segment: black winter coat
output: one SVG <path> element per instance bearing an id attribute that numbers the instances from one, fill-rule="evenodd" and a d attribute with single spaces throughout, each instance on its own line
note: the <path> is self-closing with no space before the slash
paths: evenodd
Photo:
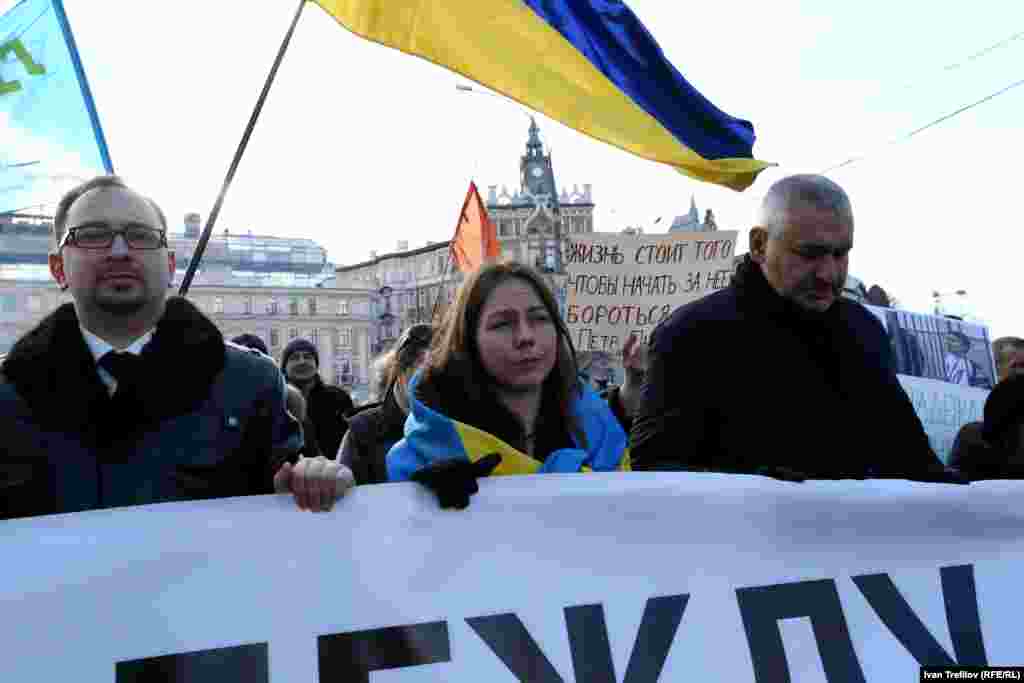
<path id="1" fill-rule="evenodd" d="M 972 422 L 964 425 L 958 433 L 951 452 L 949 465 L 971 480 L 1006 479 L 1024 479 L 1024 459 L 1020 458 L 1014 450 L 1006 444 L 990 444 L 983 438 L 983 422 Z"/>
<path id="2" fill-rule="evenodd" d="M 184 298 L 171 297 L 153 337 L 141 354 L 147 389 L 146 400 L 131 417 L 117 412 L 96 370 L 96 364 L 82 336 L 73 306 L 65 303 L 17 342 L 3 361 L 0 390 L 0 519 L 164 502 L 273 493 L 272 478 L 282 462 L 292 460 L 303 444 L 298 424 L 286 413 L 284 376 L 267 356 L 224 341 L 217 327 Z"/>
<path id="3" fill-rule="evenodd" d="M 345 418 L 353 412 L 354 405 L 348 393 L 339 387 L 327 385 L 317 376 L 307 398 L 307 420 L 313 423 L 316 443 L 321 454 L 328 458 L 335 459 L 344 434 L 348 427 Z"/>
<path id="4" fill-rule="evenodd" d="M 386 455 L 393 445 L 402 438 L 406 415 L 398 405 L 390 392 L 384 402 L 373 403 L 360 408 L 348 418 L 348 429 L 342 441 L 341 449 L 338 460 L 352 469 L 355 480 L 358 485 L 388 482 L 386 462 Z"/>
<path id="5" fill-rule="evenodd" d="M 881 322 L 858 303 L 840 298 L 824 315 L 806 312 L 777 294 L 748 255 L 729 287 L 678 309 L 654 331 L 650 344 L 650 361 L 642 402 L 631 431 L 632 466 L 636 470 L 685 470 L 754 473 L 762 466 L 790 468 L 816 478 L 913 477 L 943 477 L 946 471 L 930 447 L 928 438 L 894 371 L 889 343 Z"/>

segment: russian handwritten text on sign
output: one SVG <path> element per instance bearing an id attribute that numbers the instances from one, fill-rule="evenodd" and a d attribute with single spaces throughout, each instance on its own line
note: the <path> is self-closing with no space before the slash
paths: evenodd
<path id="1" fill-rule="evenodd" d="M 646 343 L 651 331 L 678 307 L 730 285 L 737 232 L 676 233 L 650 236 L 592 234 L 568 241 L 566 246 L 565 317 L 578 350 L 617 353 L 632 334 Z"/>

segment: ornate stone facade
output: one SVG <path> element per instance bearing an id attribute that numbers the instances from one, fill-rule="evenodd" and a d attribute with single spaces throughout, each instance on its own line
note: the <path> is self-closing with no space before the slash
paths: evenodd
<path id="1" fill-rule="evenodd" d="M 536 123 L 531 121 L 525 153 L 520 158 L 520 189 L 511 195 L 506 187 L 490 186 L 485 208 L 496 227 L 503 258 L 528 263 L 546 272 L 554 290 L 559 291 L 564 284 L 564 276 L 559 272 L 561 263 L 560 236 L 594 232 L 591 185 L 574 186 L 572 192 L 556 190 L 554 171 L 550 153 L 545 153 Z M 401 241 L 394 252 L 382 255 L 372 254 L 371 260 L 337 268 L 333 278 L 325 282 L 324 286 L 362 291 L 369 297 L 371 309 L 370 352 L 375 357 L 388 350 L 406 327 L 417 322 L 427 322 L 440 316 L 462 280 L 462 274 L 449 263 L 449 242 L 430 243 L 410 251 L 408 241 Z"/>
<path id="2" fill-rule="evenodd" d="M 551 153 L 545 153 L 536 121 L 531 121 L 525 152 L 520 159 L 520 188 L 512 193 L 503 185 L 499 194 L 497 185 L 490 185 L 486 205 L 490 217 L 494 221 L 504 257 L 528 263 L 549 272 L 559 272 L 561 261 L 561 236 L 594 232 L 592 188 L 591 184 L 574 185 L 571 193 L 564 188 L 558 193 Z"/>

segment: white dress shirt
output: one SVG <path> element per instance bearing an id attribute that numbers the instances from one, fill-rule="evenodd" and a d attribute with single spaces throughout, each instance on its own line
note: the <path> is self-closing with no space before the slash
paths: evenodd
<path id="1" fill-rule="evenodd" d="M 81 332 L 86 343 L 93 356 L 99 376 L 107 388 L 111 396 L 115 393 L 117 386 L 117 380 L 105 369 L 99 365 L 99 360 L 107 353 L 111 351 L 125 352 L 140 355 L 143 349 L 153 337 L 153 330 L 149 331 L 134 341 L 127 347 L 123 349 L 116 349 L 105 341 L 101 339 L 80 325 Z"/>

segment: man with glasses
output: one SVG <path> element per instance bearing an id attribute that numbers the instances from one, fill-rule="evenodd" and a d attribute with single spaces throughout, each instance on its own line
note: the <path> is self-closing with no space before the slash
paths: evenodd
<path id="1" fill-rule="evenodd" d="M 171 501 L 291 491 L 302 509 L 325 510 L 350 486 L 350 472 L 323 458 L 293 460 L 302 445 L 301 431 L 284 410 L 284 380 L 271 360 L 226 343 L 217 327 L 184 298 L 167 296 L 176 259 L 168 249 L 166 216 L 153 201 L 131 190 L 116 176 L 99 176 L 73 189 L 59 202 L 54 221 L 55 250 L 49 258 L 51 272 L 58 285 L 72 294 L 73 302 L 60 307 L 19 340 L 0 364 L 0 428 L 6 436 L 0 444 L 0 519 Z"/>

